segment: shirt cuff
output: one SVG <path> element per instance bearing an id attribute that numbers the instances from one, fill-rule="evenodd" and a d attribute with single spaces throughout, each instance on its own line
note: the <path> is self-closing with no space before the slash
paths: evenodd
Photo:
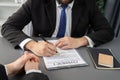
<path id="1" fill-rule="evenodd" d="M 42 73 L 41 70 L 37 70 L 33 69 L 31 70 L 29 70 L 25 73 L 28 74 L 34 72 L 38 73 Z"/>
<path id="2" fill-rule="evenodd" d="M 87 36 L 83 36 L 88 40 L 89 45 L 86 47 L 93 47 L 95 43 L 91 40 L 92 39 Z"/>
<path id="3" fill-rule="evenodd" d="M 25 44 L 32 40 L 33 39 L 28 38 L 24 40 L 18 45 L 23 49 L 24 49 Z"/>
<path id="4" fill-rule="evenodd" d="M 4 65 L 7 76 L 8 75 L 8 71 L 6 65 Z"/>

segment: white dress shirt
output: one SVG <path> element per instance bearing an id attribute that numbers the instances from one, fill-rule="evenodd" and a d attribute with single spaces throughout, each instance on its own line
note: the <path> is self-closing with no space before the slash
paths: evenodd
<path id="1" fill-rule="evenodd" d="M 66 20 L 67 18 L 66 29 L 65 36 L 70 36 L 71 34 L 72 20 L 72 9 L 74 2 L 75 1 L 71 2 L 70 5 L 69 3 L 66 9 L 66 18 L 67 16 Z M 56 14 L 57 12 L 56 19 L 56 27 L 54 33 L 53 32 L 52 37 L 56 37 L 58 32 L 60 19 L 61 12 L 62 8 L 61 9 L 61 4 L 58 3 L 57 0 L 56 1 Z M 18 45 L 23 49 L 24 49 L 25 44 L 31 40 L 33 39 L 28 38 L 24 40 Z M 88 47 L 93 47 L 94 46 L 94 42 L 87 36 L 83 36 L 87 38 L 85 39 L 87 39 L 89 44 Z"/>
<path id="2" fill-rule="evenodd" d="M 71 20 L 72 16 L 72 12 L 71 14 L 72 10 L 72 9 L 74 2 L 74 0 L 72 3 L 68 4 L 68 5 L 65 11 L 66 11 L 66 27 L 65 36 L 70 36 L 71 34 L 71 30 L 72 20 L 71 22 L 72 18 Z M 61 11 L 62 9 L 61 4 L 58 3 L 58 1 L 56 1 L 56 9 L 57 13 L 56 20 L 56 27 L 54 32 L 52 36 L 52 37 L 56 37 L 58 33 L 59 26 L 60 20 Z"/>

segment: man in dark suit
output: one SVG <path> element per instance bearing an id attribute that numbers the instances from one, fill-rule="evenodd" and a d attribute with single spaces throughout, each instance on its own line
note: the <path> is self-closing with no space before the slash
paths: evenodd
<path id="1" fill-rule="evenodd" d="M 34 55 L 35 54 L 30 54 L 27 52 L 25 52 L 24 55 L 19 58 L 15 61 L 4 66 L 0 64 L 0 80 L 8 80 L 7 74 L 8 75 L 13 75 L 17 73 L 24 67 L 25 69 L 26 74 L 23 79 L 24 80 L 49 80 L 47 76 L 45 74 L 41 73 L 41 70 L 40 72 L 38 65 L 39 67 L 39 58 Z"/>
<path id="2" fill-rule="evenodd" d="M 22 6 L 19 10 L 10 17 L 8 19 L 2 27 L 2 31 L 1 31 L 3 36 L 14 45 L 15 48 L 19 47 L 18 46 L 24 49 L 25 48 L 30 50 L 34 53 L 39 56 L 51 56 L 55 54 L 56 52 L 56 47 L 58 47 L 62 49 L 77 48 L 83 46 L 91 46 L 89 47 L 97 46 L 112 40 L 114 36 L 114 32 L 113 31 L 109 24 L 102 14 L 101 14 L 96 5 L 96 1 L 94 0 L 26 0 L 28 1 L 24 4 Z M 22 32 L 22 30 L 26 24 L 27 25 L 30 21 L 32 21 L 33 27 L 33 36 L 35 37 L 39 37 L 41 34 L 46 37 L 60 37 L 55 45 L 47 43 L 43 41 L 39 42 L 37 42 L 29 37 Z M 93 31 L 92 32 L 88 34 L 88 31 L 90 27 Z M 59 32 L 63 32 L 62 35 L 57 36 Z M 63 29 L 60 28 L 61 24 L 63 28 Z M 62 18 L 61 16 L 62 14 Z"/>

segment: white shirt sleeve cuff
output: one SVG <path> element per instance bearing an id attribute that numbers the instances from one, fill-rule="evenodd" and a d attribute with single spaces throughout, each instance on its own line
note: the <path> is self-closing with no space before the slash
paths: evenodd
<path id="1" fill-rule="evenodd" d="M 25 44 L 32 40 L 33 39 L 28 38 L 24 40 L 18 45 L 23 49 L 24 49 Z"/>
<path id="2" fill-rule="evenodd" d="M 7 76 L 8 75 L 8 71 L 6 65 L 4 65 Z"/>
<path id="3" fill-rule="evenodd" d="M 93 47 L 95 43 L 87 36 L 83 36 L 88 40 L 89 45 L 86 47 Z"/>
<path id="4" fill-rule="evenodd" d="M 37 70 L 33 69 L 31 70 L 29 70 L 25 73 L 28 74 L 34 72 L 38 73 L 42 73 L 41 70 Z"/>

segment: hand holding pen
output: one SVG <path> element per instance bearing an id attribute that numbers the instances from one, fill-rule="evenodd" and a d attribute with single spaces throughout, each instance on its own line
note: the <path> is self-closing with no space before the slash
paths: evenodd
<path id="1" fill-rule="evenodd" d="M 48 42 L 44 37 L 44 36 L 40 34 L 39 36 L 41 39 L 49 44 L 50 44 L 56 47 L 53 43 Z M 50 48 L 50 47 L 48 48 L 57 53 L 59 52 L 55 49 L 55 50 Z"/>
<path id="2" fill-rule="evenodd" d="M 41 41 L 37 42 L 33 40 L 29 41 L 25 46 L 25 48 L 26 48 L 32 51 L 35 55 L 40 56 L 50 56 L 55 55 L 57 50 L 55 45 L 51 43 L 46 41 L 44 38 L 43 36 L 43 38 L 40 36 L 44 41 Z"/>

